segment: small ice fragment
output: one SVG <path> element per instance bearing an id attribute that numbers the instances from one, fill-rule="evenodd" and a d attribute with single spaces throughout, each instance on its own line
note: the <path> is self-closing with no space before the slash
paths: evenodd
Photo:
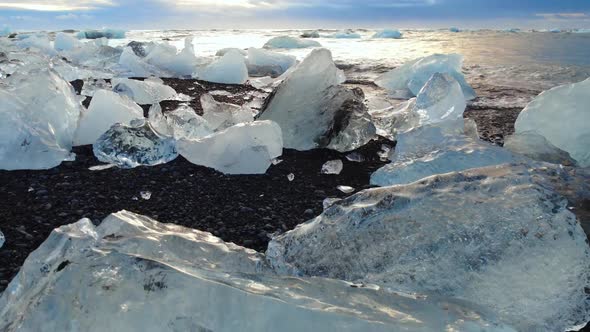
<path id="1" fill-rule="evenodd" d="M 283 160 L 276 158 L 271 161 L 273 165 L 277 165 L 283 162 Z"/>
<path id="2" fill-rule="evenodd" d="M 351 193 L 355 191 L 355 188 L 349 186 L 345 186 L 341 185 L 337 187 L 337 189 L 346 194 L 347 194 Z"/>
<path id="3" fill-rule="evenodd" d="M 324 174 L 333 174 L 337 175 L 340 174 L 343 168 L 343 163 L 342 161 L 338 159 L 339 160 L 332 160 L 325 163 L 322 167 L 321 173 Z"/>
<path id="4" fill-rule="evenodd" d="M 142 191 L 141 190 L 140 195 L 143 200 L 150 200 L 150 199 L 152 195 L 153 194 L 149 191 Z"/>
<path id="5" fill-rule="evenodd" d="M 34 188 L 30 187 L 29 187 L 27 191 L 30 192 L 34 191 Z"/>
<path id="6" fill-rule="evenodd" d="M 356 152 L 354 152 L 347 155 L 346 156 L 347 160 L 354 162 L 363 162 L 365 161 L 365 157 L 360 153 Z"/>
<path id="7" fill-rule="evenodd" d="M 291 173 L 287 175 L 287 177 L 289 181 L 290 182 L 294 181 L 295 177 L 296 176 L 292 173 Z"/>
<path id="8" fill-rule="evenodd" d="M 341 200 L 340 198 L 327 198 L 323 200 L 323 209 L 325 210 L 327 209 L 337 202 Z"/>
<path id="9" fill-rule="evenodd" d="M 99 171 L 108 169 L 112 168 L 116 166 L 115 164 L 106 164 L 102 165 L 98 165 L 90 167 L 89 168 L 90 171 Z"/>
<path id="10" fill-rule="evenodd" d="M 139 199 L 137 196 L 133 196 L 131 199 L 135 201 L 138 201 Z"/>
<path id="11" fill-rule="evenodd" d="M 0 248 L 2 247 L 5 242 L 5 238 L 4 234 L 0 231 Z"/>

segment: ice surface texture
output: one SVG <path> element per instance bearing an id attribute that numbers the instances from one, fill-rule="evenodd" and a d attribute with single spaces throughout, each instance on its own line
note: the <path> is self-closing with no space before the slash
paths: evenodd
<path id="1" fill-rule="evenodd" d="M 70 84 L 58 76 L 54 71 L 46 69 L 40 70 L 15 72 L 11 77 L 2 80 L 6 84 L 0 88 L 0 169 L 12 170 L 21 169 L 47 169 L 57 166 L 69 156 L 81 109 L 81 105 Z"/>
<path id="2" fill-rule="evenodd" d="M 275 75 L 269 75 L 275 77 L 282 74 L 297 63 L 295 56 L 287 55 L 262 49 L 253 48 L 249 48 L 247 53 L 248 57 L 248 62 L 249 72 L 252 77 L 252 71 L 256 70 L 257 76 L 263 76 L 259 72 L 264 70 L 269 71 Z"/>
<path id="3" fill-rule="evenodd" d="M 528 131 L 532 131 L 544 137 L 552 144 L 558 148 L 567 152 L 583 167 L 590 167 L 590 78 L 582 82 L 560 86 L 544 92 L 534 99 L 520 114 L 515 124 L 515 130 L 518 135 Z"/>
<path id="4" fill-rule="evenodd" d="M 177 98 L 177 92 L 171 87 L 155 81 L 147 80 L 142 81 L 124 78 L 116 78 L 112 80 L 113 90 L 121 95 L 125 95 L 132 99 L 138 104 L 145 105 L 154 104 L 164 100 L 173 100 Z"/>
<path id="5" fill-rule="evenodd" d="M 67 51 L 72 49 L 78 47 L 82 46 L 82 43 L 72 35 L 62 32 L 58 32 L 55 38 L 54 45 L 54 46 L 57 51 Z"/>
<path id="6" fill-rule="evenodd" d="M 552 144 L 544 137 L 533 131 L 527 131 L 505 137 L 504 144 L 504 148 L 505 148 L 515 153 L 523 155 L 535 160 L 548 162 L 556 164 L 562 164 L 570 166 L 575 166 L 577 163 L 568 153 L 556 147 Z"/>
<path id="7" fill-rule="evenodd" d="M 463 60 L 462 56 L 458 54 L 452 54 L 446 55 L 440 54 L 437 54 L 426 57 L 417 59 L 409 62 L 401 66 L 378 77 L 375 83 L 400 97 L 407 97 L 416 96 L 428 80 L 436 73 L 448 73 L 458 81 L 462 88 L 466 100 L 470 100 L 476 97 L 475 91 L 469 86 L 461 72 Z"/>
<path id="8" fill-rule="evenodd" d="M 590 284 L 590 251 L 585 234 L 572 213 L 566 208 L 567 201 L 547 187 L 552 183 L 542 170 L 531 169 L 526 165 L 492 167 L 431 177 L 412 184 L 367 190 L 334 204 L 315 219 L 273 239 L 268 247 L 267 256 L 279 271 L 299 276 L 318 276 L 380 285 L 408 292 L 433 292 L 440 295 L 464 299 L 488 308 L 519 331 L 560 331 L 590 320 L 590 298 L 585 290 Z M 549 172 L 559 172 L 558 167 Z"/>
<path id="9" fill-rule="evenodd" d="M 176 148 L 176 141 L 172 138 L 160 135 L 153 130 L 148 121 L 141 120 L 134 121 L 128 126 L 120 124 L 115 124 L 96 141 L 93 145 L 94 154 L 99 161 L 110 164 L 114 164 L 122 168 L 132 168 L 140 166 L 152 166 L 168 162 L 176 158 L 178 155 Z"/>
<path id="10" fill-rule="evenodd" d="M 97 228 L 87 219 L 54 230 L 49 237 L 27 260 L 17 276 L 0 298 L 0 330 L 8 332 L 45 330 L 50 331 L 179 331 L 253 332 L 266 331 L 325 331 L 329 332 L 356 331 L 399 331 L 418 332 L 463 331 L 516 332 L 485 317 L 485 312 L 470 307 L 463 302 L 429 296 L 417 296 L 358 286 L 337 280 L 285 277 L 274 274 L 260 254 L 221 240 L 207 233 L 170 224 L 162 224 L 143 216 L 122 211 L 107 217 Z"/>
<path id="11" fill-rule="evenodd" d="M 278 36 L 280 37 L 275 37 L 266 42 L 263 47 L 269 49 L 276 49 L 280 48 L 287 49 L 293 49 L 313 47 L 321 47 L 320 43 L 316 41 L 298 38 L 286 36 Z"/>
<path id="12" fill-rule="evenodd" d="M 288 73 L 286 77 L 267 99 L 259 117 L 263 120 L 271 120 L 276 122 L 280 125 L 283 132 L 285 147 L 301 150 L 306 150 L 322 147 L 326 147 L 341 151 L 347 151 L 352 150 L 365 144 L 374 137 L 376 131 L 364 104 L 364 96 L 361 89 L 350 90 L 339 85 L 344 79 L 342 72 L 334 65 L 330 51 L 323 49 L 315 49 L 304 60 Z"/>
<path id="13" fill-rule="evenodd" d="M 390 29 L 387 29 L 376 32 L 373 36 L 373 38 L 384 38 L 397 39 L 401 39 L 402 37 L 402 33 L 398 30 Z"/>
<path id="14" fill-rule="evenodd" d="M 240 123 L 253 122 L 253 117 L 252 112 L 249 108 L 228 103 L 216 101 L 211 94 L 206 93 L 200 96 L 200 100 L 203 111 L 203 118 L 208 124 L 211 129 L 215 131 L 223 130 Z"/>
<path id="15" fill-rule="evenodd" d="M 275 123 L 271 121 L 258 121 L 249 123 L 236 125 L 199 140 L 182 140 L 178 142 L 178 149 L 181 155 L 194 164 L 210 167 L 227 174 L 264 174 L 271 164 L 272 160 L 282 155 L 283 146 L 281 128 Z"/>
<path id="16" fill-rule="evenodd" d="M 92 99 L 88 109 L 82 112 L 79 121 L 78 127 L 75 134 L 74 141 L 74 146 L 92 144 L 104 133 L 108 130 L 116 123 L 128 125 L 135 119 L 143 119 L 143 111 L 141 107 L 125 96 L 121 96 L 114 92 L 106 90 L 97 90 Z"/>
<path id="17" fill-rule="evenodd" d="M 184 139 L 199 139 L 213 133 L 213 130 L 204 118 L 197 115 L 193 109 L 185 105 L 183 105 L 172 111 L 168 112 L 164 115 L 159 104 L 153 104 L 149 111 L 149 120 L 150 124 L 155 131 L 162 135 L 172 137 L 177 140 Z"/>

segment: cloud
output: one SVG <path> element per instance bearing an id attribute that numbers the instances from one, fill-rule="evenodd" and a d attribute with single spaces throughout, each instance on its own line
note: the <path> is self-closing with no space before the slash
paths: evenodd
<path id="1" fill-rule="evenodd" d="M 535 16 L 543 18 L 549 20 L 581 20 L 590 19 L 590 17 L 588 14 L 579 12 L 580 13 L 537 13 Z"/>
<path id="2" fill-rule="evenodd" d="M 94 17 L 93 16 L 86 14 L 80 14 L 68 13 L 66 14 L 55 16 L 56 19 L 61 20 L 74 20 L 87 19 L 91 19 Z"/>
<path id="3" fill-rule="evenodd" d="M 31 16 L 23 15 L 19 15 L 17 16 L 10 16 L 9 19 L 17 21 L 30 21 L 35 20 L 35 18 Z"/>
<path id="4" fill-rule="evenodd" d="M 358 7 L 391 8 L 428 6 L 437 4 L 438 0 L 392 0 L 388 1 L 382 0 L 367 0 L 362 2 L 351 0 L 328 0 L 319 2 L 316 0 L 157 0 L 171 6 L 179 7 L 184 9 L 188 8 L 203 11 L 227 8 L 254 10 L 279 10 L 289 8 L 319 8 L 346 9 Z"/>
<path id="5" fill-rule="evenodd" d="M 67 0 L 55 0 L 51 1 L 43 0 L 30 0 L 8 1 L 0 0 L 0 9 L 28 10 L 35 11 L 65 11 L 88 10 L 96 9 L 102 7 L 115 5 L 113 0 L 77 0 L 73 1 Z"/>

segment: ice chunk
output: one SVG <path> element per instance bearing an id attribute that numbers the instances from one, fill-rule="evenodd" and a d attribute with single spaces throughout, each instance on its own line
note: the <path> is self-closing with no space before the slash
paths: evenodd
<path id="1" fill-rule="evenodd" d="M 295 177 L 296 176 L 292 173 L 291 173 L 287 175 L 287 178 L 289 182 L 290 182 L 294 181 Z"/>
<path id="2" fill-rule="evenodd" d="M 437 54 L 426 57 L 417 59 L 409 62 L 401 66 L 378 77 L 375 83 L 400 97 L 409 97 L 417 95 L 422 88 L 434 73 L 446 73 L 451 75 L 458 81 L 462 88 L 466 100 L 470 100 L 476 97 L 475 91 L 469 86 L 461 72 L 463 57 L 458 54 L 450 54 L 446 55 L 440 54 Z"/>
<path id="3" fill-rule="evenodd" d="M 118 63 L 122 68 L 124 68 L 132 74 L 129 76 L 142 77 L 148 77 L 152 75 L 161 76 L 168 75 L 157 67 L 146 62 L 141 58 L 136 55 L 134 51 L 131 47 L 125 47 L 123 50 Z"/>
<path id="4" fill-rule="evenodd" d="M 230 51 L 215 61 L 199 71 L 198 77 L 203 80 L 216 83 L 231 84 L 242 84 L 246 82 L 248 78 L 248 69 L 246 65 L 244 56 L 239 53 L 234 51 Z"/>
<path id="5" fill-rule="evenodd" d="M 531 130 L 546 138 L 549 143 L 562 150 L 568 152 L 570 156 L 576 160 L 581 167 L 590 167 L 590 119 L 590 79 L 578 83 L 563 85 L 544 92 L 537 97 L 521 112 L 516 121 L 515 128 L 517 135 Z M 531 143 L 530 147 L 536 144 Z"/>
<path id="6" fill-rule="evenodd" d="M 318 31 L 316 30 L 312 30 L 314 31 L 306 31 L 302 33 L 300 37 L 303 38 L 320 38 L 320 35 Z"/>
<path id="7" fill-rule="evenodd" d="M 385 29 L 375 33 L 372 38 L 385 38 L 396 39 L 400 39 L 402 38 L 402 34 L 399 30 L 389 29 Z"/>
<path id="8" fill-rule="evenodd" d="M 95 79 L 89 78 L 85 80 L 84 79 L 81 95 L 86 96 L 92 97 L 96 91 L 101 90 L 111 90 L 112 88 L 111 83 L 106 81 L 103 79 Z"/>
<path id="9" fill-rule="evenodd" d="M 148 50 L 148 45 L 152 46 L 153 45 L 147 43 L 134 41 L 130 41 L 126 46 L 131 48 L 136 56 L 141 57 L 139 58 L 144 58 L 147 56 Z"/>
<path id="10" fill-rule="evenodd" d="M 92 144 L 104 133 L 108 130 L 116 123 L 128 125 L 135 119 L 143 119 L 143 111 L 141 107 L 125 96 L 121 96 L 114 92 L 106 90 L 98 90 L 94 95 L 89 106 L 88 110 L 82 112 L 74 138 L 74 146 Z"/>
<path id="11" fill-rule="evenodd" d="M 343 162 L 339 159 L 335 160 L 332 160 L 327 162 L 323 164 L 321 171 L 322 174 L 332 174 L 336 175 L 340 174 L 343 169 Z"/>
<path id="12" fill-rule="evenodd" d="M 4 234 L 0 231 L 0 250 L 5 242 L 5 238 Z"/>
<path id="13" fill-rule="evenodd" d="M 257 121 L 249 123 L 236 125 L 199 140 L 182 140 L 178 142 L 178 149 L 181 155 L 194 164 L 210 167 L 227 174 L 264 174 L 271 164 L 272 160 L 282 155 L 283 145 L 280 126 L 271 121 Z"/>
<path id="14" fill-rule="evenodd" d="M 557 164 L 561 164 L 571 166 L 575 166 L 576 162 L 568 153 L 556 147 L 548 141 L 542 136 L 533 131 L 529 131 L 507 136 L 504 138 L 504 147 L 515 153 L 523 155 L 535 160 L 543 161 Z"/>
<path id="15" fill-rule="evenodd" d="M 415 106 L 414 108 L 419 117 L 418 126 L 434 124 L 449 121 L 455 121 L 462 118 L 466 107 L 465 99 L 460 85 L 451 75 L 447 74 L 435 73 L 426 83 L 420 91 L 417 97 Z"/>
<path id="16" fill-rule="evenodd" d="M 473 119 L 467 118 L 465 119 L 464 120 L 464 131 L 465 135 L 473 139 L 478 140 L 479 138 L 479 134 L 477 124 Z"/>
<path id="17" fill-rule="evenodd" d="M 340 151 L 350 151 L 365 144 L 374 137 L 376 131 L 364 104 L 364 95 L 359 88 L 350 90 L 338 85 L 344 78 L 342 72 L 336 68 L 332 60 L 331 53 L 326 49 L 315 49 L 299 64 L 293 69 L 267 99 L 258 118 L 265 120 L 271 120 L 277 122 L 282 128 L 286 147 L 301 150 L 307 150 L 315 148 L 326 147 Z"/>
<path id="18" fill-rule="evenodd" d="M 223 130 L 240 123 L 253 122 L 253 116 L 251 110 L 245 107 L 222 102 L 218 102 L 209 94 L 206 93 L 201 96 L 200 100 L 203 111 L 203 117 L 212 129 L 216 131 Z"/>
<path id="19" fill-rule="evenodd" d="M 278 36 L 280 37 L 275 37 L 266 42 L 263 47 L 267 49 L 276 49 L 280 48 L 287 49 L 294 49 L 314 47 L 321 47 L 320 43 L 316 41 L 298 38 L 287 36 Z"/>
<path id="20" fill-rule="evenodd" d="M 275 77 L 280 75 L 296 64 L 296 60 L 295 56 L 287 55 L 262 49 L 250 48 L 248 50 L 248 60 L 249 66 L 253 66 L 265 68 L 271 68 L 278 67 L 278 72 L 274 75 L 270 75 Z"/>
<path id="21" fill-rule="evenodd" d="M 22 48 L 28 48 L 37 50 L 42 53 L 51 56 L 58 54 L 51 45 L 49 38 L 45 35 L 36 36 L 38 35 L 32 35 L 27 38 L 19 41 L 18 40 L 17 45 Z"/>
<path id="22" fill-rule="evenodd" d="M 186 47 L 180 52 L 178 54 L 175 46 L 166 44 L 154 44 L 145 58 L 147 62 L 176 76 L 183 77 L 192 77 L 196 70 L 199 62 L 195 55 L 194 47 L 192 43 L 193 39 L 192 37 L 187 37 L 184 42 Z"/>
<path id="23" fill-rule="evenodd" d="M 82 45 L 79 40 L 75 38 L 70 34 L 60 32 L 55 36 L 54 46 L 57 51 L 67 51 L 80 46 Z"/>
<path id="24" fill-rule="evenodd" d="M 112 80 L 113 90 L 119 94 L 128 96 L 140 105 L 154 104 L 164 100 L 173 100 L 177 99 L 177 94 L 175 90 L 169 86 L 163 84 L 155 81 L 147 80 L 142 81 L 124 78 L 115 78 Z"/>
<path id="25" fill-rule="evenodd" d="M 124 39 L 126 36 L 126 31 L 118 29 L 104 29 L 100 30 L 91 30 L 81 31 L 76 35 L 80 39 L 98 39 L 102 38 L 113 39 Z"/>
<path id="26" fill-rule="evenodd" d="M 365 156 L 358 152 L 353 152 L 351 153 L 346 155 L 346 159 L 353 162 L 364 162 L 365 160 Z"/>
<path id="27" fill-rule="evenodd" d="M 274 274 L 260 253 L 221 240 L 207 233 L 170 224 L 162 224 L 148 218 L 124 211 L 108 216 L 97 228 L 87 219 L 54 230 L 49 237 L 25 262 L 19 273 L 0 298 L 0 330 L 8 332 L 21 331 L 124 331 L 139 330 L 148 332 L 177 331 L 255 332 L 262 331 L 315 331 L 338 332 L 365 331 L 379 332 L 392 331 L 424 332 L 461 331 L 515 332 L 508 327 L 486 317 L 485 313 L 464 302 L 427 295 L 411 295 L 334 280 L 284 277 Z M 80 305 L 93 314 L 80 314 Z"/>
<path id="28" fill-rule="evenodd" d="M 141 121 L 133 121 L 129 127 L 121 124 L 115 124 L 96 141 L 93 145 L 94 154 L 98 160 L 105 163 L 114 164 L 121 168 L 132 168 L 140 166 L 152 166 L 168 162 L 174 160 L 178 155 L 176 148 L 176 141 L 172 138 L 162 136 L 156 133 L 151 127 L 148 121 L 139 120 Z"/>
<path id="29" fill-rule="evenodd" d="M 231 51 L 234 52 L 236 52 L 244 56 L 245 58 L 248 54 L 248 51 L 243 49 L 237 48 L 224 48 L 219 50 L 218 50 L 215 55 L 220 57 Z"/>
<path id="30" fill-rule="evenodd" d="M 361 35 L 351 30 L 344 30 L 335 33 L 327 37 L 330 37 L 328 38 L 347 39 L 357 39 L 361 38 Z"/>
<path id="31" fill-rule="evenodd" d="M 140 192 L 140 196 L 141 196 L 143 200 L 150 200 L 152 195 L 153 194 L 149 191 L 142 191 Z"/>
<path id="32" fill-rule="evenodd" d="M 4 85 L 0 87 L 0 169 L 12 170 L 19 169 L 47 169 L 57 166 L 65 159 L 69 157 L 75 132 L 80 114 L 81 105 L 70 84 L 49 69 L 35 70 L 29 71 L 20 71 L 3 80 Z"/>
<path id="33" fill-rule="evenodd" d="M 452 27 L 448 29 L 450 30 L 448 31 L 456 33 L 460 32 L 462 31 L 458 28 L 456 27 Z"/>
<path id="34" fill-rule="evenodd" d="M 355 190 L 356 189 L 350 186 L 339 185 L 338 187 L 337 185 L 337 189 L 342 192 L 346 194 L 349 194 L 354 192 Z"/>
<path id="35" fill-rule="evenodd" d="M 509 151 L 495 145 L 468 137 L 462 134 L 463 129 L 454 124 L 448 127 L 424 126 L 398 135 L 395 151 L 389 156 L 393 162 L 384 166 L 371 175 L 371 184 L 382 186 L 401 184 L 407 184 L 433 175 L 507 163 L 517 162 L 524 159 L 513 154 Z M 460 119 L 457 123 L 463 123 Z"/>
<path id="36" fill-rule="evenodd" d="M 343 200 L 339 198 L 327 198 L 323 200 L 323 209 L 325 210 L 332 206 L 333 205 L 337 202 Z"/>
<path id="37" fill-rule="evenodd" d="M 163 115 L 159 104 L 153 104 L 149 111 L 149 120 L 152 127 L 157 132 L 162 135 L 173 137 L 177 140 L 184 139 L 198 139 L 209 135 L 213 133 L 213 130 L 204 118 L 197 115 L 193 109 L 185 105 L 182 105 L 176 109 Z"/>
<path id="38" fill-rule="evenodd" d="M 0 37 L 5 37 L 9 36 L 12 32 L 12 29 L 10 27 L 6 26 L 5 26 L 0 29 Z"/>
<path id="39" fill-rule="evenodd" d="M 568 201 L 550 189 L 552 181 L 546 179 L 544 172 L 526 165 L 509 165 L 435 176 L 413 184 L 366 190 L 335 204 L 321 215 L 289 232 L 272 239 L 265 254 L 278 271 L 300 276 L 339 278 L 353 282 L 374 284 L 411 293 L 434 292 L 441 296 L 458 298 L 476 303 L 495 312 L 499 318 L 521 331 L 565 331 L 571 327 L 590 320 L 589 286 L 590 252 L 586 236 L 576 218 L 566 207 Z"/>

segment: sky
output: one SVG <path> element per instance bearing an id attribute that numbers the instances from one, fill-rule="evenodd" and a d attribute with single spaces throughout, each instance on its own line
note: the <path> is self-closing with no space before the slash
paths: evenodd
<path id="1" fill-rule="evenodd" d="M 8 26 L 15 30 L 43 30 L 109 28 L 136 29 L 181 29 L 310 28 L 438 28 L 453 26 L 464 28 L 534 28 L 541 29 L 564 28 L 590 28 L 590 0 L 325 0 L 321 1 L 313 0 L 56 0 L 52 1 L 36 0 L 0 0 L 0 26 Z"/>

